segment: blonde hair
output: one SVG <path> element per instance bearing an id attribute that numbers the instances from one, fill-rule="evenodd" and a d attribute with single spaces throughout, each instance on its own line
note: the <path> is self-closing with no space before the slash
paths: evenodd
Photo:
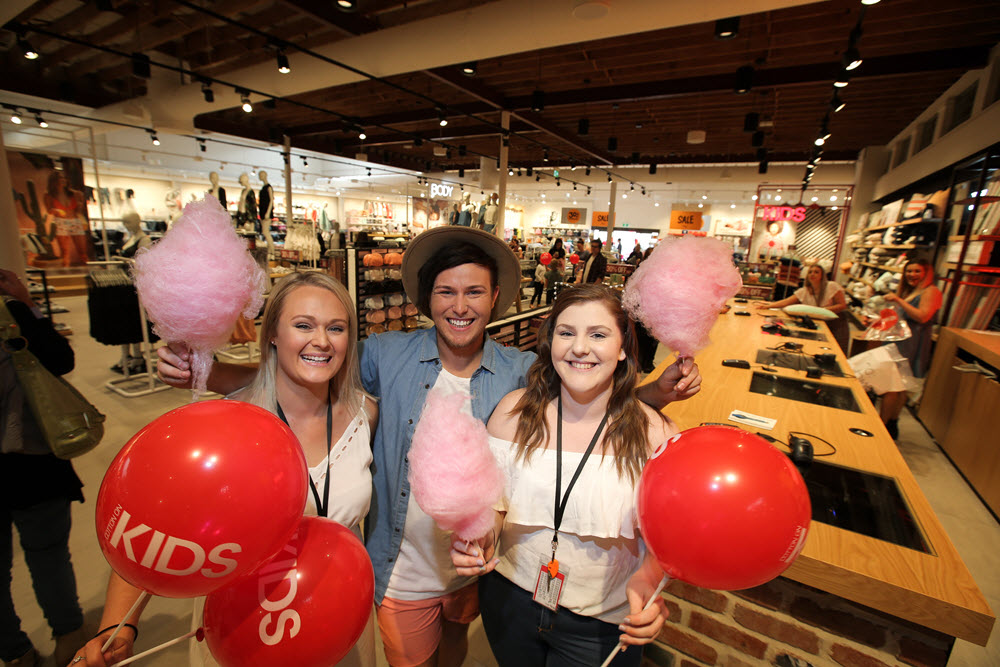
<path id="1" fill-rule="evenodd" d="M 357 349 L 358 325 L 356 312 L 349 293 L 341 283 L 329 275 L 317 272 L 290 273 L 277 282 L 272 290 L 264 312 L 260 331 L 261 351 L 260 365 L 254 379 L 238 395 L 239 399 L 259 406 L 277 414 L 277 355 L 271 341 L 277 334 L 277 326 L 286 300 L 293 291 L 304 286 L 312 286 L 330 291 L 338 298 L 348 315 L 348 342 L 345 358 L 342 365 L 330 382 L 331 398 L 336 402 L 343 402 L 352 414 L 361 408 L 362 397 L 370 397 L 361 384 Z"/>

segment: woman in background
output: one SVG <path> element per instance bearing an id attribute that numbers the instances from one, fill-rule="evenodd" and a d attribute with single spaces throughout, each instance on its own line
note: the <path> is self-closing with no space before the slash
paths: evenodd
<path id="1" fill-rule="evenodd" d="M 795 291 L 793 295 L 776 302 L 761 302 L 756 305 L 756 309 L 780 309 L 790 305 L 801 304 L 824 308 L 836 314 L 838 319 L 828 321 L 827 323 L 835 339 L 846 355 L 848 351 L 849 329 L 846 318 L 847 302 L 844 289 L 838 283 L 828 280 L 824 268 L 817 263 L 812 263 L 807 267 L 804 285 Z"/>
<path id="2" fill-rule="evenodd" d="M 895 304 L 911 330 L 911 337 L 895 343 L 899 352 L 909 360 L 914 378 L 924 378 L 929 370 L 931 351 L 933 318 L 942 305 L 942 292 L 934 285 L 935 279 L 933 266 L 925 259 L 912 259 L 905 264 L 902 278 L 896 292 L 886 295 L 885 301 Z M 906 402 L 906 392 L 888 392 L 883 394 L 880 415 L 893 439 L 898 438 L 898 418 Z"/>

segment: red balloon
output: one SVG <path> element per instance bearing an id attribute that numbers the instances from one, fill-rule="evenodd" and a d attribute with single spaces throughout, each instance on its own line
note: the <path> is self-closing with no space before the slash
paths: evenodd
<path id="1" fill-rule="evenodd" d="M 539 256 L 539 260 L 541 264 L 548 266 L 552 260 L 552 256 L 549 252 L 544 252 Z"/>
<path id="2" fill-rule="evenodd" d="M 329 667 L 342 659 L 361 636 L 371 614 L 374 592 L 373 569 L 365 548 L 350 530 L 329 519 L 304 516 L 296 532 L 282 551 L 255 572 L 209 594 L 206 599 L 203 621 L 206 639 L 211 653 L 222 667 L 261 667 L 275 665 Z"/>
<path id="3" fill-rule="evenodd" d="M 579 255 L 576 253 L 572 253 L 569 258 L 569 260 L 571 264 L 575 265 L 579 263 L 580 259 Z"/>
<path id="4" fill-rule="evenodd" d="M 668 575 L 708 589 L 737 590 L 758 586 L 780 575 L 796 558 L 804 545 L 811 517 L 811 506 L 804 480 L 788 457 L 757 435 L 729 426 L 706 426 L 689 429 L 666 440 L 646 464 L 639 483 L 637 507 L 641 532 L 647 545 Z"/>
<path id="5" fill-rule="evenodd" d="M 112 569 L 128 582 L 151 593 L 167 597 L 191 597 L 203 595 L 252 570 L 271 557 L 285 544 L 299 521 L 306 502 L 307 472 L 304 456 L 296 437 L 284 423 L 262 408 L 238 401 L 216 400 L 187 405 L 162 415 L 139 431 L 120 451 L 106 472 L 97 500 L 96 521 L 99 544 Z"/>

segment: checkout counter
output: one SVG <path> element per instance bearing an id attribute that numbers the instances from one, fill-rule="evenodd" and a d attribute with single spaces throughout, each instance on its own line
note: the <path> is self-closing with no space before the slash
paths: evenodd
<path id="1" fill-rule="evenodd" d="M 788 444 L 790 433 L 811 442 L 815 457 L 805 476 L 813 508 L 813 522 L 802 554 L 778 580 L 750 592 L 717 593 L 715 623 L 732 625 L 726 632 L 744 632 L 751 626 L 740 617 L 750 612 L 768 617 L 762 628 L 783 624 L 818 636 L 818 642 L 778 640 L 781 633 L 757 630 L 772 637 L 756 652 L 745 649 L 758 634 L 745 640 L 734 656 L 773 660 L 781 651 L 814 664 L 851 663 L 835 652 L 849 650 L 892 664 L 917 664 L 903 655 L 917 643 L 944 661 L 922 658 L 920 664 L 945 664 L 955 637 L 985 646 L 996 618 L 930 506 L 859 382 L 853 378 L 845 357 L 823 322 L 815 322 L 816 329 L 802 329 L 800 321 L 773 310 L 755 310 L 756 303 L 730 301 L 730 310 L 720 316 L 711 333 L 712 344 L 696 356 L 704 380 L 701 392 L 693 399 L 669 405 L 666 411 L 682 430 L 710 422 L 738 426 Z M 711 631 L 703 605 L 691 604 L 690 586 L 668 587 L 668 605 L 682 616 L 660 637 L 666 649 L 696 638 L 723 657 L 724 633 Z M 883 640 L 860 634 L 838 645 L 839 638 L 853 635 L 842 621 L 847 614 L 884 627 Z M 693 655 L 682 647 L 678 657 Z"/>

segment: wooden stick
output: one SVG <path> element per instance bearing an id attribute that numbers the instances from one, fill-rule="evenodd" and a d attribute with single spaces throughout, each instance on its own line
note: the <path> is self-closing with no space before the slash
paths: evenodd
<path id="1" fill-rule="evenodd" d="M 116 666 L 124 665 L 171 646 L 196 636 L 201 630 L 202 630 L 200 627 L 198 630 L 194 630 L 186 634 L 171 640 L 135 655 L 120 662 L 116 663 Z"/>
<path id="2" fill-rule="evenodd" d="M 664 574 L 658 586 L 645 605 L 642 611 L 649 609 L 660 595 L 669 580 L 668 576 Z M 608 667 L 624 645 L 620 640 L 615 648 L 608 656 L 601 666 L 602 667 Z"/>
<path id="3" fill-rule="evenodd" d="M 102 654 L 109 648 L 112 642 L 128 620 L 141 604 L 149 595 L 148 591 L 142 590 L 138 598 L 109 637 L 101 650 Z"/>

